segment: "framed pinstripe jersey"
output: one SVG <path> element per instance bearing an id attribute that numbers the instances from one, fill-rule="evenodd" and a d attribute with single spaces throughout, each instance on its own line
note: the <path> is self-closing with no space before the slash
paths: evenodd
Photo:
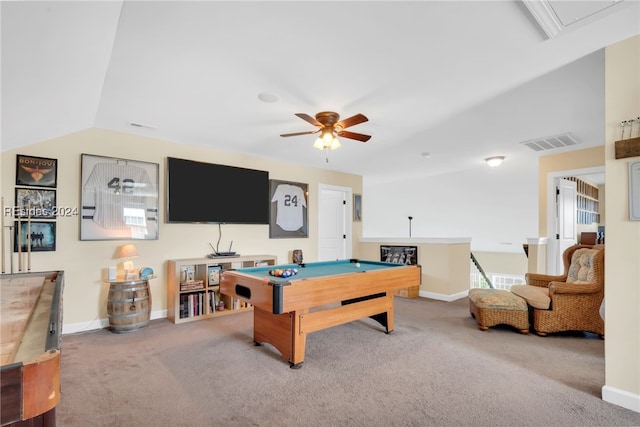
<path id="1" fill-rule="evenodd" d="M 307 199 L 308 193 L 308 185 L 304 183 L 291 182 L 276 180 L 270 180 L 270 198 L 271 199 L 269 237 L 272 238 L 285 238 L 308 237 Z"/>
<path id="2" fill-rule="evenodd" d="M 82 154 L 81 171 L 82 213 L 80 221 L 80 240 L 153 240 L 158 239 L 159 220 L 158 215 L 159 211 L 158 207 L 159 199 L 158 193 L 159 165 L 154 163 L 86 154 Z"/>

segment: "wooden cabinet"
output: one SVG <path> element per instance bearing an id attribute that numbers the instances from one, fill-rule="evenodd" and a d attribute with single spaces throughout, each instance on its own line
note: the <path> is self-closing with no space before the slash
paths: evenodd
<path id="1" fill-rule="evenodd" d="M 249 256 L 236 256 L 212 258 L 193 258 L 168 260 L 168 294 L 167 298 L 168 308 L 168 318 L 176 324 L 244 311 L 253 309 L 250 305 L 243 301 L 220 294 L 220 279 L 223 272 L 228 269 L 243 268 L 258 266 L 275 265 L 278 257 L 271 255 L 251 255 Z"/>

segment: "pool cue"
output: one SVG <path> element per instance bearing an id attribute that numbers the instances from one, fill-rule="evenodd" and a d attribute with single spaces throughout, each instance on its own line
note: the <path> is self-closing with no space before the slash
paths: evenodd
<path id="1" fill-rule="evenodd" d="M 1 215 L 2 215 L 0 221 L 1 225 L 0 226 L 1 230 L 0 232 L 1 236 L 0 239 L 2 247 L 1 248 L 1 252 L 2 258 L 1 265 L 2 263 L 1 270 L 2 274 L 4 274 L 6 270 L 5 253 L 5 243 L 4 216 L 4 197 L 1 197 L 0 205 L 2 210 Z"/>
<path id="2" fill-rule="evenodd" d="M 13 274 L 14 272 L 14 262 L 13 253 L 14 237 L 13 233 L 14 227 L 9 225 L 8 230 L 9 228 L 10 238 L 10 252 L 9 250 L 10 258 L 10 273 Z"/>
<path id="3" fill-rule="evenodd" d="M 17 237 L 18 259 L 18 272 L 22 272 L 22 254 L 21 241 L 22 243 L 21 234 L 21 212 L 19 211 L 17 219 Z"/>
<path id="4" fill-rule="evenodd" d="M 31 271 L 31 216 L 31 212 L 30 203 L 28 203 L 27 208 L 27 242 L 28 247 L 27 260 L 27 271 Z"/>

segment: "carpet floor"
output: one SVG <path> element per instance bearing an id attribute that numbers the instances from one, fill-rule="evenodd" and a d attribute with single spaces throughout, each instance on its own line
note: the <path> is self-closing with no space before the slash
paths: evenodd
<path id="1" fill-rule="evenodd" d="M 469 314 L 467 298 L 450 303 L 421 298 L 411 299 L 395 298 L 395 331 L 387 336 L 376 322 L 366 319 L 309 334 L 303 368 L 293 370 L 272 345 L 253 346 L 251 312 L 176 325 L 165 319 L 151 321 L 149 328 L 129 334 L 113 334 L 108 329 L 62 336 L 61 399 L 57 409 L 58 426 L 382 426 L 640 426 L 640 414 L 603 401 L 600 394 L 604 381 L 604 341 L 591 334 L 522 335 L 506 325 L 481 332 Z"/>

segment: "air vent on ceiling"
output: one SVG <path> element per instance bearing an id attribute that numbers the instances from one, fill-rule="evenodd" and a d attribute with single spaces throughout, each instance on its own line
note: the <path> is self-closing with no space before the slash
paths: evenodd
<path id="1" fill-rule="evenodd" d="M 581 143 L 570 133 L 566 133 L 557 135 L 543 138 L 541 138 L 522 142 L 520 143 L 530 148 L 535 151 L 539 151 L 550 150 L 572 146 L 576 145 Z"/>

